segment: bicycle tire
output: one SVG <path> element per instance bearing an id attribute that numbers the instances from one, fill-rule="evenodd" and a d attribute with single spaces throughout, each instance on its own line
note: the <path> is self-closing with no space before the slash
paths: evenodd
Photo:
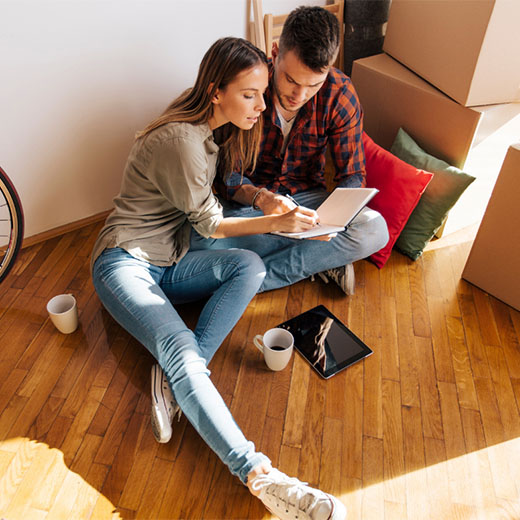
<path id="1" fill-rule="evenodd" d="M 24 230 L 24 215 L 20 199 L 17 192 L 5 171 L 0 166 L 0 282 L 6 277 L 11 270 L 14 264 L 22 245 Z"/>

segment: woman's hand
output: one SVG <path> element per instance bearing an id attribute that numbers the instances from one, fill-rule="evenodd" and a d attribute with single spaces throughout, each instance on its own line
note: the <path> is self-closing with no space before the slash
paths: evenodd
<path id="1" fill-rule="evenodd" d="M 314 228 L 319 222 L 319 218 L 316 211 L 302 206 L 296 206 L 288 199 L 282 197 L 295 206 L 293 209 L 277 216 L 277 227 L 276 231 L 289 232 L 302 232 Z"/>

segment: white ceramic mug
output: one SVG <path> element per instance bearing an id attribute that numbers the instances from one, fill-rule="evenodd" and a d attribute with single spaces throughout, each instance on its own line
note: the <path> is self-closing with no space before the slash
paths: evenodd
<path id="1" fill-rule="evenodd" d="M 68 334 L 74 332 L 78 325 L 78 316 L 76 300 L 72 294 L 62 294 L 54 297 L 47 303 L 47 310 L 51 320 L 58 330 L 64 334 Z"/>
<path id="2" fill-rule="evenodd" d="M 294 343 L 294 339 L 291 333 L 285 329 L 279 328 L 274 328 L 269 330 L 262 335 L 256 335 L 253 340 L 256 347 L 263 353 L 266 364 L 272 371 L 279 371 L 284 369 L 287 365 L 292 355 Z"/>

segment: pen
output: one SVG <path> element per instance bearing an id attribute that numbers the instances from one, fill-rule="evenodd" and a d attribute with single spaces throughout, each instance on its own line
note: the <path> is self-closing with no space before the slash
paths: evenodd
<path id="1" fill-rule="evenodd" d="M 299 207 L 301 205 L 290 195 L 289 194 L 285 195 L 285 197 L 292 201 L 295 205 Z M 322 225 L 318 222 L 316 222 L 316 227 L 320 227 Z"/>
<path id="2" fill-rule="evenodd" d="M 285 197 L 292 201 L 296 206 L 300 206 L 300 205 L 291 195 L 287 194 L 286 196 L 285 194 Z"/>

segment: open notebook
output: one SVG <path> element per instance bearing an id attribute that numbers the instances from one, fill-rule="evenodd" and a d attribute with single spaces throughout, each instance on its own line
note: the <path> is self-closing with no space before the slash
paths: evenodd
<path id="1" fill-rule="evenodd" d="M 379 191 L 375 188 L 336 188 L 316 210 L 320 219 L 320 224 L 309 230 L 302 232 L 274 232 L 274 234 L 291 238 L 302 239 L 331 234 L 343 231 L 363 208 Z"/>

